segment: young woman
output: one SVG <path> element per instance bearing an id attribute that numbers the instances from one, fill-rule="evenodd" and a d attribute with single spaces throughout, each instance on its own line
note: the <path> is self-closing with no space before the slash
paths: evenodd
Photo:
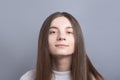
<path id="1" fill-rule="evenodd" d="M 90 61 L 86 53 L 84 43 L 82 31 L 80 26 L 76 19 L 70 14 L 65 12 L 58 12 L 51 14 L 44 22 L 41 28 L 39 36 L 38 45 L 38 54 L 36 68 L 37 69 L 29 71 L 22 76 L 20 80 L 103 80 L 103 78 L 94 67 Z"/>

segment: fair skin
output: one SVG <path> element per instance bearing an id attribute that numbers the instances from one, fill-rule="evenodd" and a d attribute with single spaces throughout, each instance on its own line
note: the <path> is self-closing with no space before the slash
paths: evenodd
<path id="1" fill-rule="evenodd" d="M 57 71 L 68 71 L 70 70 L 71 62 L 71 58 L 74 51 L 74 46 L 75 42 L 74 38 L 74 34 L 72 26 L 69 20 L 65 17 L 58 17 L 54 19 L 51 23 L 49 31 L 48 40 L 49 48 L 51 56 L 52 54 L 53 60 L 52 58 L 53 65 L 53 69 Z"/>

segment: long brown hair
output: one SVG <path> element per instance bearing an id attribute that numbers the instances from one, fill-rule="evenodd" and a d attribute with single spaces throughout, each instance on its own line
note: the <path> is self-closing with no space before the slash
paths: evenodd
<path id="1" fill-rule="evenodd" d="M 51 23 L 55 18 L 63 16 L 67 18 L 71 23 L 74 31 L 75 33 L 74 38 L 75 36 L 75 50 L 73 54 L 72 55 L 71 72 L 71 80 L 93 80 L 93 76 L 96 80 L 103 80 L 103 78 L 97 71 L 92 64 L 86 53 L 84 43 L 82 31 L 80 26 L 76 19 L 70 14 L 66 12 L 56 12 L 52 14 L 48 17 L 47 18 L 44 22 L 41 28 L 39 36 L 38 45 L 38 53 L 37 57 L 36 72 L 36 80 L 51 80 L 53 71 L 52 68 L 52 60 L 51 60 L 52 58 L 50 54 L 49 54 L 50 52 L 48 48 L 48 33 L 50 26 Z"/>

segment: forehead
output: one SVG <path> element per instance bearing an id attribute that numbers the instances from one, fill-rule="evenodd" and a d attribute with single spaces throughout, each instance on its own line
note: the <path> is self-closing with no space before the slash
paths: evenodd
<path id="1" fill-rule="evenodd" d="M 66 27 L 72 27 L 72 24 L 71 23 L 66 17 L 62 16 L 63 17 L 58 17 L 54 19 L 51 23 L 50 27 L 52 26 L 59 27 L 63 27 L 61 26 Z"/>

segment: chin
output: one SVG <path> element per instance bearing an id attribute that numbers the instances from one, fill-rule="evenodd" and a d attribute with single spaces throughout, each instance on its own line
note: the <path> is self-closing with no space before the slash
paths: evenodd
<path id="1" fill-rule="evenodd" d="M 73 54 L 71 53 L 56 53 L 53 55 L 60 56 L 71 56 Z"/>
<path id="2" fill-rule="evenodd" d="M 68 58 L 69 56 L 69 58 L 73 56 L 71 55 L 53 55 L 54 57 L 59 58 Z"/>

